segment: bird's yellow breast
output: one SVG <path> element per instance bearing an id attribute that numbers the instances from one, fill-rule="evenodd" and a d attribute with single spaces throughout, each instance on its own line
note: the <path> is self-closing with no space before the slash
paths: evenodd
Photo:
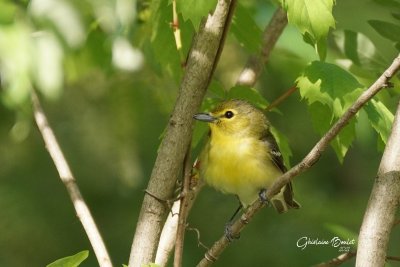
<path id="1" fill-rule="evenodd" d="M 281 175 L 281 171 L 273 164 L 269 155 L 266 144 L 260 140 L 252 137 L 243 137 L 227 136 L 222 134 L 214 133 L 208 145 L 208 150 L 203 158 L 205 161 L 202 170 L 202 175 L 208 184 L 224 192 L 238 195 L 242 203 L 246 205 L 250 204 L 257 199 L 259 190 L 266 188 L 278 177 Z"/>

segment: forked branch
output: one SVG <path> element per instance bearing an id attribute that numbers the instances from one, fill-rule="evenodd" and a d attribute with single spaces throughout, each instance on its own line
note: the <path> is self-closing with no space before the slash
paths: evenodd
<path id="1" fill-rule="evenodd" d="M 282 187 L 292 180 L 296 176 L 304 172 L 317 162 L 323 151 L 327 148 L 329 144 L 337 135 L 349 122 L 360 109 L 377 93 L 388 85 L 390 80 L 400 67 L 400 54 L 382 75 L 365 91 L 364 91 L 352 105 L 317 143 L 300 163 L 295 166 L 276 180 L 268 190 L 266 194 L 267 198 L 270 199 L 280 191 Z M 266 205 L 260 201 L 255 201 L 239 219 L 235 221 L 231 227 L 232 235 L 235 236 L 239 234 L 242 230 L 253 218 L 258 211 Z M 225 236 L 223 236 L 206 252 L 205 257 L 201 260 L 197 266 L 208 266 L 212 264 L 212 259 L 218 259 L 218 258 L 229 244 L 229 242 Z"/>

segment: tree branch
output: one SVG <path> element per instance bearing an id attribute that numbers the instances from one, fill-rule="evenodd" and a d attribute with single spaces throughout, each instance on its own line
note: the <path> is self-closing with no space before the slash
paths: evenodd
<path id="1" fill-rule="evenodd" d="M 360 231 L 358 245 L 358 251 L 356 261 L 356 266 L 362 267 L 375 266 L 384 266 L 385 264 L 388 243 L 390 234 L 395 221 L 396 212 L 399 205 L 400 193 L 400 102 L 399 102 L 393 125 L 391 134 L 387 143 L 379 168 L 366 210 Z M 400 65 L 400 59 L 398 58 L 398 65 Z"/>
<path id="2" fill-rule="evenodd" d="M 156 257 L 155 263 L 160 266 L 166 266 L 171 252 L 174 247 L 175 243 L 175 239 L 177 235 L 178 221 L 178 212 L 180 211 L 182 202 L 180 198 L 179 200 L 175 201 L 164 226 L 162 232 L 157 252 Z M 179 217 L 181 216 L 186 219 L 199 193 L 204 185 L 204 181 L 201 179 L 199 179 L 199 175 L 196 171 L 190 178 L 190 183 L 191 182 L 188 194 L 184 197 L 186 198 L 185 203 L 186 208 L 183 213 L 179 213 Z M 195 167 L 192 168 L 195 169 Z"/>
<path id="3" fill-rule="evenodd" d="M 161 143 L 155 164 L 148 185 L 147 191 L 161 199 L 171 199 L 176 180 L 181 169 L 185 153 L 190 143 L 193 124 L 192 116 L 199 108 L 208 86 L 223 47 L 224 37 L 226 33 L 232 8 L 233 0 L 219 0 L 213 14 L 208 16 L 207 20 L 203 23 L 195 39 L 190 52 L 176 103 L 163 139 Z M 164 204 L 149 194 L 145 194 L 137 225 L 130 255 L 129 267 L 138 267 L 154 261 L 156 251 L 162 228 L 168 209 Z"/>
<path id="4" fill-rule="evenodd" d="M 357 255 L 357 252 L 355 251 L 353 252 L 347 252 L 340 255 L 334 258 L 327 262 L 321 263 L 314 266 L 315 267 L 331 267 L 338 266 L 351 259 Z M 400 261 L 400 257 L 392 256 L 386 256 L 386 261 L 390 261 L 388 260 L 395 261 Z"/>
<path id="5" fill-rule="evenodd" d="M 327 262 L 321 263 L 314 266 L 315 267 L 331 267 L 338 266 L 347 261 L 353 258 L 357 253 L 355 252 L 346 252 L 334 258 Z"/>
<path id="6" fill-rule="evenodd" d="M 183 251 L 184 239 L 186 227 L 186 222 L 188 211 L 188 206 L 190 189 L 191 171 L 192 171 L 190 158 L 191 150 L 191 146 L 189 146 L 185 156 L 184 162 L 183 173 L 183 182 L 182 187 L 179 213 L 178 226 L 176 236 L 175 248 L 174 261 L 174 267 L 180 267 L 182 264 Z"/>
<path id="7" fill-rule="evenodd" d="M 270 52 L 273 48 L 279 36 L 282 32 L 287 23 L 286 14 L 280 7 L 275 13 L 271 20 L 265 28 L 262 42 L 263 46 L 261 51 L 259 52 L 258 59 L 254 56 L 251 57 L 242 72 L 242 73 L 237 81 L 237 85 L 239 85 L 241 80 L 245 79 L 244 73 L 253 72 L 253 73 L 257 72 L 258 74 L 253 76 L 253 84 L 256 82 L 262 69 L 263 64 L 267 62 Z M 181 202 L 182 201 L 178 200 L 174 203 L 172 210 L 173 210 L 169 215 L 162 231 L 162 237 L 159 244 L 156 256 L 156 260 L 155 263 L 161 266 L 165 266 L 167 264 L 168 258 L 174 246 L 173 241 L 177 231 L 178 218 L 175 215 L 174 210 L 179 210 Z M 190 190 L 191 197 L 187 198 L 187 207 L 184 214 L 178 215 L 187 217 L 192 206 L 197 196 L 204 184 L 203 181 L 199 180 L 195 188 Z M 281 21 L 286 19 L 286 23 Z"/>
<path id="8" fill-rule="evenodd" d="M 264 67 L 269 58 L 270 53 L 274 47 L 278 39 L 282 33 L 287 24 L 287 16 L 285 11 L 280 6 L 274 14 L 264 31 L 263 34 L 262 50 L 260 51 L 258 55 L 252 56 L 248 60 L 237 81 L 237 85 L 254 86 Z"/>
<path id="9" fill-rule="evenodd" d="M 355 102 L 317 143 L 301 162 L 292 168 L 276 180 L 267 191 L 266 195 L 267 199 L 270 199 L 280 191 L 282 187 L 292 180 L 296 176 L 305 171 L 315 164 L 329 144 L 344 127 L 348 124 L 350 119 L 361 109 L 363 105 L 382 89 L 386 87 L 390 79 L 400 68 L 400 54 L 385 72 L 378 78 L 374 84 L 370 86 L 367 90 L 363 92 Z M 257 201 L 252 204 L 242 216 L 231 225 L 231 235 L 234 236 L 238 235 L 245 226 L 251 221 L 255 214 L 265 206 L 265 202 Z M 224 236 L 215 242 L 211 249 L 206 252 L 205 257 L 201 260 L 197 266 L 208 266 L 212 264 L 213 260 L 218 258 L 229 244 L 229 240 Z M 378 267 L 383 265 L 374 265 Z"/>
<path id="10" fill-rule="evenodd" d="M 60 147 L 53 132 L 53 131 L 49 125 L 47 118 L 41 106 L 39 99 L 34 90 L 31 93 L 31 98 L 35 120 L 44 141 L 47 149 L 52 159 L 59 174 L 61 180 L 65 186 L 74 206 L 77 216 L 81 222 L 92 246 L 100 266 L 103 267 L 112 267 L 112 263 L 98 229 L 88 207 L 85 202 L 80 192 L 79 188 Z"/>

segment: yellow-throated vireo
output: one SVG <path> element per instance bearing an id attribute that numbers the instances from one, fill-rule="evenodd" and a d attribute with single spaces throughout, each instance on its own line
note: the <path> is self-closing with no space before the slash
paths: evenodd
<path id="1" fill-rule="evenodd" d="M 210 133 L 208 141 L 200 155 L 199 162 L 200 177 L 210 185 L 223 192 L 237 195 L 244 208 L 253 203 L 274 181 L 286 171 L 281 153 L 275 140 L 270 131 L 270 124 L 263 112 L 244 100 L 235 99 L 222 102 L 212 111 L 208 113 L 200 113 L 193 116 L 196 120 L 207 122 L 210 128 Z M 282 188 L 280 192 L 271 199 L 271 203 L 278 212 L 282 213 L 292 208 L 296 209 L 301 206 L 293 199 L 293 190 L 290 182 Z"/>

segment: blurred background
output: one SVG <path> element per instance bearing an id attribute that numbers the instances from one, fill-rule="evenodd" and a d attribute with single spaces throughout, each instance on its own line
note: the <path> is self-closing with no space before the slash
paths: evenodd
<path id="1" fill-rule="evenodd" d="M 180 60 L 169 24 L 172 20 L 172 7 L 165 1 L 166 12 L 155 12 L 151 9 L 155 1 L 133 0 L 60 0 L 2 1 L 0 5 L 0 72 L 1 76 L 0 137 L 0 266 L 43 266 L 57 259 L 90 249 L 90 256 L 81 266 L 97 266 L 97 261 L 64 187 L 33 120 L 29 97 L 31 87 L 38 90 L 46 113 L 106 243 L 116 267 L 128 262 L 130 248 L 143 196 L 165 125 L 173 107 L 181 75 Z M 336 257 L 341 252 L 331 246 L 309 246 L 303 251 L 295 243 L 302 237 L 330 240 L 334 237 L 356 239 L 382 153 L 382 147 L 363 110 L 359 115 L 356 127 L 356 139 L 341 164 L 330 147 L 314 167 L 294 180 L 295 196 L 303 208 L 279 216 L 271 207 L 263 210 L 243 232 L 241 238 L 225 251 L 215 266 L 310 266 Z M 358 80 L 367 87 L 380 75 L 398 53 L 390 41 L 380 37 L 366 21 L 372 19 L 394 20 L 389 13 L 395 9 L 378 1 L 337 1 L 334 12 L 337 25 L 329 39 L 328 61 L 346 66 L 338 44 L 344 29 L 359 32 L 368 42 L 365 51 L 379 58 L 373 68 L 358 68 Z M 307 64 L 318 58 L 313 48 L 305 43 L 297 29 L 289 25 L 281 37 L 256 87 L 270 103 L 292 86 Z M 305 156 L 320 137 L 313 128 L 305 102 L 296 91 L 278 107 L 279 111 L 267 114 L 273 125 L 287 138 L 293 154 L 290 160 L 293 166 Z M 207 186 L 201 193 L 191 212 L 188 223 L 201 232 L 201 243 L 210 246 L 223 234 L 224 226 L 237 206 L 236 197 L 220 194 Z M 214 78 L 225 90 L 233 86 L 252 49 L 244 45 L 230 33 Z M 267 1 L 247 0 L 242 5 L 261 31 L 277 7 Z M 205 250 L 197 245 L 196 233 L 187 231 L 184 254 L 184 266 L 193 266 L 203 257 Z M 195 26 L 180 17 L 183 36 L 183 56 L 188 51 Z M 389 110 L 394 114 L 398 99 L 395 88 L 380 94 Z M 400 233 L 394 228 L 388 254 L 398 256 Z M 354 266 L 354 260 L 350 260 L 345 266 Z M 155 28 L 164 34 L 155 34 Z M 390 262 L 390 266 L 400 266 Z"/>

